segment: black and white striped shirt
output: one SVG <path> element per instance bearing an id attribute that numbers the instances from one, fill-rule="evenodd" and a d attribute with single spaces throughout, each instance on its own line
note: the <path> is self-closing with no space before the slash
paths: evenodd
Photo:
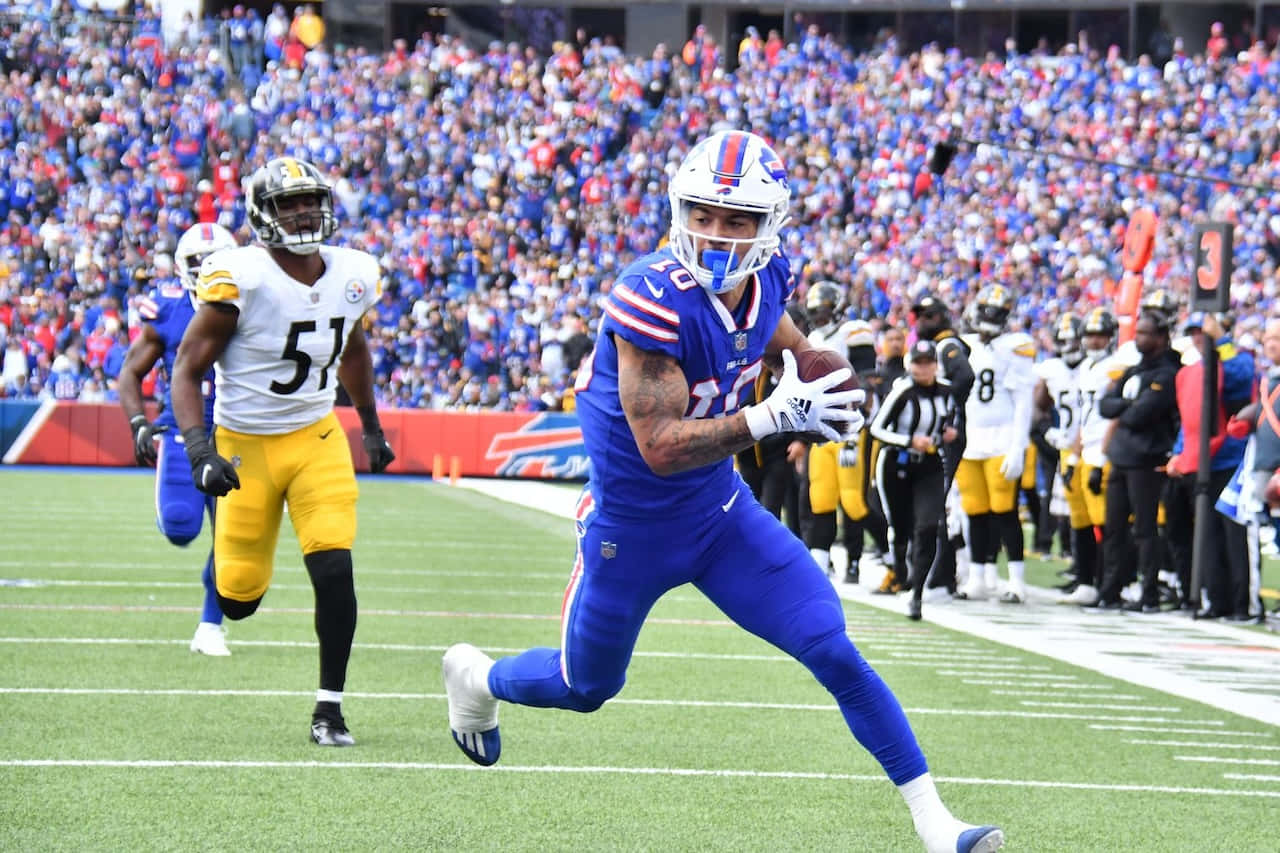
<path id="1" fill-rule="evenodd" d="M 930 386 L 918 385 L 907 375 L 896 380 L 872 422 L 870 429 L 872 437 L 887 445 L 910 448 L 912 437 L 924 436 L 940 444 L 944 424 L 954 425 L 955 403 L 952 386 L 946 380 L 939 378 Z"/>

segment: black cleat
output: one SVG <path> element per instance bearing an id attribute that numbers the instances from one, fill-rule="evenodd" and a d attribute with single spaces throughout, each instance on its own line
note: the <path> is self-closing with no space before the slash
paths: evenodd
<path id="1" fill-rule="evenodd" d="M 355 746 L 355 741 L 345 724 L 345 720 L 335 703 L 317 703 L 317 708 L 313 715 L 311 726 L 311 741 L 320 746 L 333 746 L 340 747 Z M 323 710 L 320 705 L 326 706 Z"/>

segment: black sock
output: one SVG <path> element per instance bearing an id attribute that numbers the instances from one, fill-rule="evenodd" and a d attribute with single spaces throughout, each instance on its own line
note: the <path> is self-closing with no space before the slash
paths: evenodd
<path id="1" fill-rule="evenodd" d="M 356 625 L 357 607 L 353 582 L 351 552 L 345 549 L 316 552 L 304 556 L 304 561 L 311 579 L 315 594 L 315 629 L 318 640 L 320 656 L 320 688 L 340 693 L 344 689 L 346 672 Z"/>

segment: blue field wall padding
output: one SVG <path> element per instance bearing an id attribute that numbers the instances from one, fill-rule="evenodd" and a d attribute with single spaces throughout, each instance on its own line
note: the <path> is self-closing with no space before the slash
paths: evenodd
<path id="1" fill-rule="evenodd" d="M 38 401 L 22 401 L 0 400 L 0 458 L 6 452 L 21 433 L 24 427 L 36 413 L 41 405 Z"/>

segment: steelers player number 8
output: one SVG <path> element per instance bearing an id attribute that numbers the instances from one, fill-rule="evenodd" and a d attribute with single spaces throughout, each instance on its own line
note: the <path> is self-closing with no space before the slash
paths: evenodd
<path id="1" fill-rule="evenodd" d="M 984 403 L 992 401 L 995 395 L 995 387 L 994 382 L 995 378 L 994 371 L 988 367 L 979 372 L 978 377 L 978 387 L 977 396 L 979 401 Z"/>
<path id="2" fill-rule="evenodd" d="M 316 322 L 308 320 L 291 323 L 285 348 L 281 355 L 281 359 L 296 362 L 297 368 L 294 375 L 287 384 L 272 380 L 270 389 L 273 393 L 285 395 L 294 393 L 300 389 L 306 380 L 312 364 L 312 358 L 308 353 L 298 348 L 300 334 L 316 332 Z M 323 390 L 327 385 L 329 371 L 341 351 L 345 321 L 344 317 L 330 318 L 329 327 L 333 332 L 333 348 L 327 362 L 321 372 L 317 390 Z"/>

